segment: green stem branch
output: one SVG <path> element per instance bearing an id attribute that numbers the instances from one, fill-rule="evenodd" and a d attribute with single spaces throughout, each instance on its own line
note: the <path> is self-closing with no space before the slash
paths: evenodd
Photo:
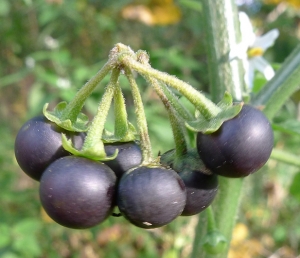
<path id="1" fill-rule="evenodd" d="M 236 44 L 239 39 L 239 30 L 237 24 L 238 19 L 236 6 L 233 0 L 220 0 L 216 1 L 202 0 L 203 8 L 203 17 L 206 28 L 206 33 L 209 33 L 207 40 L 207 45 L 209 48 L 209 69 L 212 100 L 217 103 L 223 95 L 226 88 L 235 100 L 241 100 L 241 93 L 244 86 L 242 74 L 243 68 L 240 62 L 228 63 L 228 54 L 232 47 Z M 218 194 L 212 205 L 215 218 L 216 226 L 220 233 L 224 235 L 229 243 L 230 243 L 233 228 L 235 224 L 243 182 L 243 179 L 230 179 L 219 176 L 219 187 Z M 225 253 L 214 255 L 206 253 L 201 249 L 199 239 L 203 239 L 207 233 L 206 230 L 201 229 L 201 225 L 204 215 L 200 214 L 197 229 L 196 235 L 198 241 L 194 242 L 193 251 L 193 257 L 210 258 L 223 258 L 227 257 L 228 250 L 230 245 L 227 246 Z"/>
<path id="2" fill-rule="evenodd" d="M 125 74 L 130 84 L 134 103 L 136 116 L 137 118 L 137 122 L 140 138 L 140 144 L 142 152 L 143 157 L 143 161 L 142 163 L 143 165 L 147 165 L 153 162 L 152 157 L 152 151 L 150 139 L 148 131 L 147 121 L 140 92 L 135 80 L 131 71 L 129 67 L 124 67 Z"/>
<path id="3" fill-rule="evenodd" d="M 144 76 L 150 76 L 155 78 L 163 82 L 177 90 L 189 100 L 201 113 L 204 117 L 208 120 L 214 117 L 222 110 L 218 107 L 212 102 L 208 99 L 202 94 L 190 85 L 182 81 L 175 77 L 159 71 L 141 63 L 135 60 L 129 56 L 123 55 L 121 62 L 126 66 L 136 71 Z"/>
<path id="4" fill-rule="evenodd" d="M 187 153 L 187 149 L 188 149 L 186 141 L 186 137 L 184 132 L 185 128 L 183 123 L 179 118 L 165 93 L 162 89 L 157 80 L 150 77 L 145 77 L 152 86 L 163 103 L 168 113 L 172 129 L 174 139 L 175 147 L 175 157 L 180 159 L 181 158 Z"/>
<path id="5" fill-rule="evenodd" d="M 298 155 L 295 155 L 287 152 L 283 150 L 275 149 L 273 149 L 272 153 L 270 158 L 275 160 L 283 162 L 287 164 L 295 166 L 300 167 L 300 160 Z"/>
<path id="6" fill-rule="evenodd" d="M 66 109 L 62 112 L 61 120 L 68 119 L 69 119 L 73 122 L 75 122 L 86 100 L 95 88 L 101 81 L 109 72 L 113 67 L 113 62 L 109 61 L 108 61 L 97 74 L 84 85 L 77 93 L 71 102 L 67 105 Z"/>
<path id="7" fill-rule="evenodd" d="M 228 58 L 229 52 L 236 47 L 237 42 L 241 39 L 239 31 L 239 25 L 237 13 L 237 8 L 233 0 L 217 0 L 219 1 L 202 0 L 203 12 L 202 11 L 205 32 L 206 36 L 206 47 L 208 54 L 208 65 L 210 81 L 210 93 L 214 102 L 217 102 L 221 100 L 225 91 L 229 91 L 235 101 L 242 101 L 242 89 L 244 88 L 243 71 L 240 60 L 233 60 L 229 63 Z"/>
<path id="8" fill-rule="evenodd" d="M 118 79 L 120 72 L 120 71 L 116 68 L 112 70 L 110 81 L 105 91 L 104 95 L 103 95 L 96 114 L 90 126 L 82 148 L 82 150 L 86 150 L 101 141 L 102 136 L 106 120 L 111 104 L 118 81 Z"/>
<path id="9" fill-rule="evenodd" d="M 126 133 L 128 129 L 128 124 L 127 113 L 126 109 L 125 102 L 121 89 L 121 88 L 118 84 L 115 91 L 114 100 L 114 104 L 115 124 L 115 134 L 116 138 L 123 138 Z"/>
<path id="10" fill-rule="evenodd" d="M 295 49 L 289 56 L 285 61 L 281 67 L 276 73 L 275 75 L 263 88 L 254 98 L 252 102 L 255 105 L 260 105 L 265 106 L 263 110 L 265 114 L 270 120 L 276 115 L 278 111 L 290 96 L 299 88 L 300 84 L 300 43 Z"/>

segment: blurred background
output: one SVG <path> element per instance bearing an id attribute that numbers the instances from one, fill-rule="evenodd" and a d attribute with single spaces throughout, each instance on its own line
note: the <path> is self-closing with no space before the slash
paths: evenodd
<path id="1" fill-rule="evenodd" d="M 80 87 L 100 69 L 107 60 L 109 51 L 118 42 L 128 45 L 135 51 L 142 49 L 149 53 L 152 67 L 176 76 L 208 94 L 209 88 L 205 42 L 201 18 L 202 12 L 201 2 L 194 0 L 135 0 L 97 0 L 80 0 L 76 1 L 56 0 L 0 0 L 0 201 L 0 258 L 64 257 L 69 258 L 125 257 L 166 258 L 189 257 L 192 247 L 197 217 L 181 217 L 165 227 L 153 230 L 138 229 L 121 218 L 111 217 L 102 224 L 90 230 L 75 230 L 67 229 L 52 222 L 43 211 L 39 202 L 38 183 L 27 177 L 17 165 L 14 155 L 14 138 L 25 121 L 41 113 L 44 103 L 49 102 L 51 107 L 63 100 L 70 101 Z M 296 257 L 300 252 L 300 168 L 270 160 L 262 170 L 247 179 L 229 256 L 233 258 L 248 257 Z M 280 34 L 273 47 L 264 55 L 276 70 L 299 42 L 300 36 L 300 0 L 236 0 L 238 8 L 248 14 L 258 34 L 263 34 L 273 28 L 279 28 Z M 167 116 L 157 97 L 141 77 L 137 79 L 143 95 L 154 153 L 164 152 L 173 147 L 171 132 Z M 276 147 L 300 155 L 300 129 L 285 125 L 298 125 L 300 93 L 295 93 L 273 120 L 280 130 L 275 131 Z M 85 105 L 84 112 L 92 117 L 101 98 L 108 76 L 94 92 Z M 134 120 L 131 95 L 126 80 L 121 78 L 130 119 Z M 265 83 L 263 76 L 256 73 L 255 85 L 259 87 Z M 107 127 L 112 126 L 112 120 L 108 119 Z"/>

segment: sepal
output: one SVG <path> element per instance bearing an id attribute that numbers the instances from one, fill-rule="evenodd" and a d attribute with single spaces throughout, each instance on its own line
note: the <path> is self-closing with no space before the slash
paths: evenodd
<path id="1" fill-rule="evenodd" d="M 209 120 L 204 119 L 201 115 L 197 120 L 184 123 L 189 130 L 196 132 L 199 132 L 207 134 L 212 133 L 218 130 L 224 122 L 233 118 L 238 115 L 238 114 L 241 110 L 244 103 L 240 103 L 236 105 L 229 105 L 228 98 L 228 96 L 224 96 L 226 97 L 221 101 L 219 105 L 222 106 L 222 111 L 217 114 L 216 116 Z"/>
<path id="2" fill-rule="evenodd" d="M 89 122 L 88 118 L 85 114 L 81 113 L 79 113 L 75 122 L 73 122 L 69 119 L 63 119 L 62 117 L 65 110 L 67 106 L 67 102 L 64 101 L 57 104 L 53 111 L 49 111 L 47 110 L 48 106 L 48 103 L 45 104 L 43 108 L 43 113 L 46 118 L 51 121 L 58 125 L 60 127 L 73 132 L 84 132 L 88 130 L 87 122 L 88 123 Z"/>
<path id="3" fill-rule="evenodd" d="M 116 150 L 114 154 L 111 156 L 107 156 L 105 151 L 103 142 L 101 141 L 98 142 L 86 149 L 77 150 L 77 149 L 73 147 L 72 142 L 71 140 L 67 139 L 66 135 L 62 133 L 62 144 L 64 149 L 76 156 L 79 156 L 94 160 L 101 161 L 108 161 L 112 160 L 116 158 L 118 154 L 118 150 Z"/>

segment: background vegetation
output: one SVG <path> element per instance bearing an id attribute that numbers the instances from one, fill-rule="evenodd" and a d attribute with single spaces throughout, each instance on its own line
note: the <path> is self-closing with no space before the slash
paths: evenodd
<path id="1" fill-rule="evenodd" d="M 0 0 L 0 105 L 0 258 L 54 257 L 90 258 L 103 257 L 162 257 L 166 258 L 189 257 L 193 242 L 194 229 L 197 222 L 197 216 L 177 219 L 169 225 L 155 230 L 145 230 L 134 227 L 122 218 L 110 218 L 104 223 L 90 230 L 70 230 L 53 223 L 44 213 L 39 202 L 38 184 L 22 173 L 14 158 L 14 141 L 17 131 L 26 120 L 41 113 L 43 104 L 48 101 L 53 105 L 62 100 L 69 101 L 80 87 L 99 70 L 106 61 L 110 49 L 118 42 L 131 46 L 133 50 L 144 49 L 150 54 L 151 65 L 155 68 L 172 74 L 209 94 L 205 41 L 201 18 L 202 8 L 199 1 L 187 0 L 174 1 L 170 0 L 115 0 L 81 0 L 75 1 L 53 0 Z M 260 172 L 246 179 L 244 194 L 229 257 L 296 257 L 300 251 L 300 176 L 298 168 L 271 159 Z M 240 9 L 248 13 L 258 33 L 264 33 L 273 28 L 279 28 L 280 35 L 274 46 L 264 55 L 277 69 L 300 40 L 300 1 L 277 0 L 237 1 Z M 300 94 L 296 92 L 274 119 L 276 147 L 290 152 L 296 155 L 300 154 L 299 104 Z M 173 147 L 170 127 L 165 113 L 156 96 L 140 78 L 138 82 L 142 89 L 154 153 L 166 151 Z M 105 85 L 105 81 L 96 90 L 85 106 L 85 112 L 92 117 Z M 133 120 L 131 93 L 125 90 L 127 106 Z M 261 74 L 256 74 L 255 90 L 266 82 Z M 121 81 L 126 90 L 126 81 Z"/>

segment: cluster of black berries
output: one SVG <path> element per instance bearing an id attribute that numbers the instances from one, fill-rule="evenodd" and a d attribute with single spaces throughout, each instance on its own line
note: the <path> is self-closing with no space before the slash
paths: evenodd
<path id="1" fill-rule="evenodd" d="M 61 133 L 65 134 L 72 142 L 75 147 L 80 148 L 85 140 L 85 133 L 72 133 L 60 128 L 42 116 L 34 118 L 25 123 L 18 133 L 15 143 L 15 153 L 17 161 L 24 172 L 34 179 L 40 181 L 40 199 L 45 210 L 52 219 L 63 226 L 80 229 L 95 226 L 112 214 L 113 208 L 117 205 L 122 215 L 134 225 L 144 228 L 156 228 L 167 224 L 180 215 L 187 216 L 197 214 L 211 204 L 217 192 L 218 184 L 218 175 L 229 177 L 244 177 L 256 171 L 264 165 L 269 158 L 273 145 L 273 133 L 269 122 L 262 112 L 253 107 L 244 105 L 240 113 L 234 118 L 223 123 L 220 129 L 211 134 L 197 133 L 197 158 L 202 160 L 206 169 L 190 169 L 189 162 L 183 163 L 182 171 L 178 171 L 177 166 L 171 162 L 164 163 L 164 154 L 161 158 L 161 165 L 142 165 L 142 153 L 138 144 L 134 142 L 105 144 L 106 155 L 111 155 L 118 149 L 118 156 L 112 161 L 100 162 L 72 155 L 62 147 Z"/>

